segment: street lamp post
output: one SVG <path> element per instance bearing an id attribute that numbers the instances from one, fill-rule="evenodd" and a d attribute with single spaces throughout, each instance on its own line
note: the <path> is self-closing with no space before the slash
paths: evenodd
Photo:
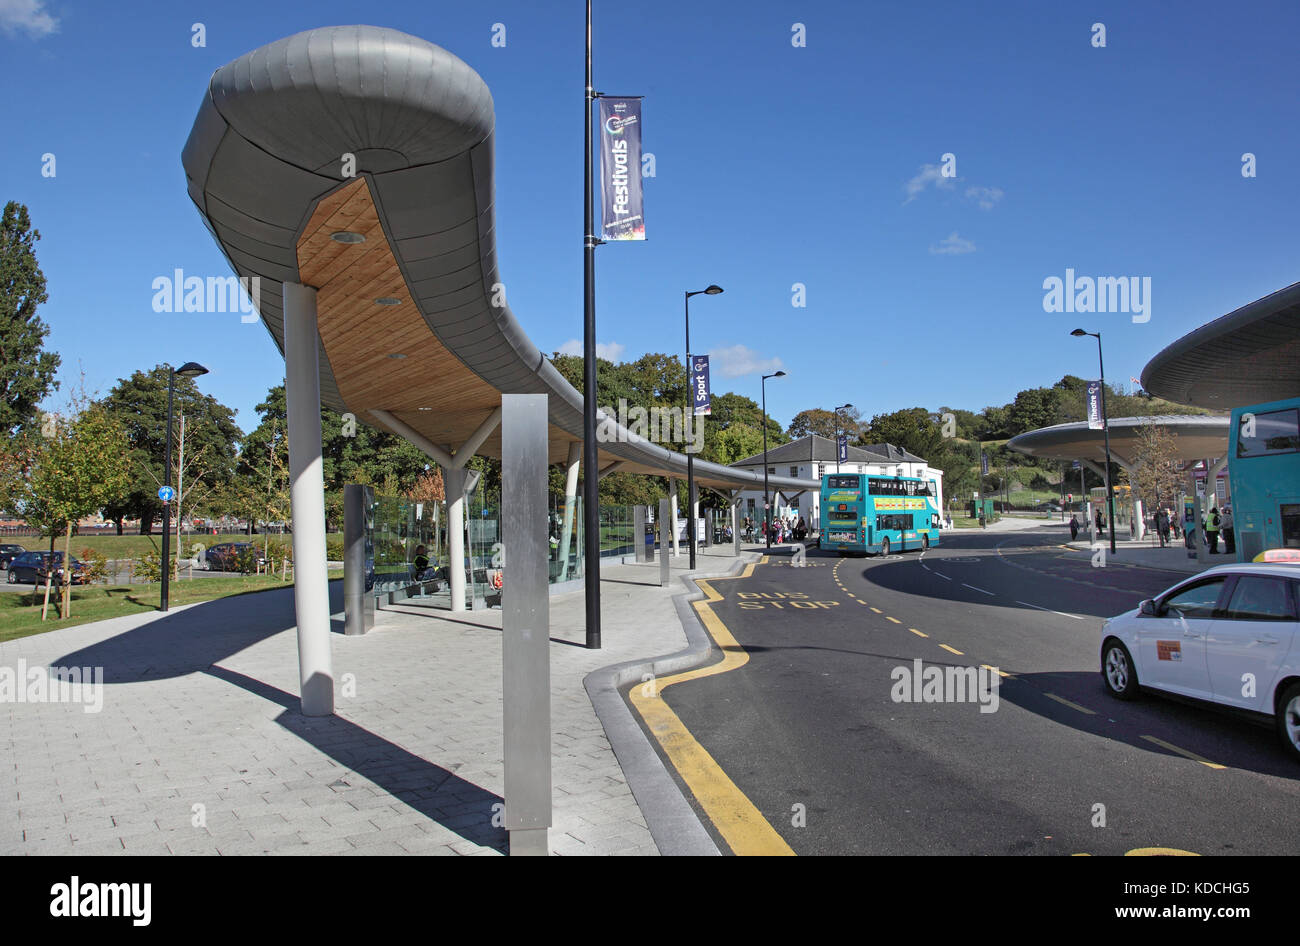
<path id="1" fill-rule="evenodd" d="M 1105 394 L 1104 365 L 1100 333 L 1091 333 L 1077 327 L 1070 334 L 1075 337 L 1091 336 L 1097 338 L 1099 362 L 1100 386 L 1100 401 L 1105 441 L 1106 464 L 1105 473 L 1105 483 L 1109 521 L 1109 529 L 1110 551 L 1112 555 L 1116 554 L 1114 500 L 1110 474 L 1111 458 L 1109 443 L 1109 430 Z"/>
<path id="2" fill-rule="evenodd" d="M 714 295 L 721 294 L 724 290 L 715 284 L 699 291 L 684 291 L 685 313 L 686 356 L 687 378 L 687 409 L 692 427 L 697 422 L 694 410 L 694 401 L 692 357 L 689 333 L 689 300 L 693 295 L 704 294 Z M 696 565 L 697 530 L 696 519 L 696 494 L 693 475 L 693 453 L 687 452 L 688 478 L 688 498 L 689 568 L 694 571 Z"/>
<path id="3" fill-rule="evenodd" d="M 765 402 L 765 383 L 767 379 L 786 376 L 785 372 L 779 370 L 773 374 L 762 376 L 761 385 L 762 394 L 763 450 L 764 492 L 764 535 L 767 549 L 771 547 L 770 532 L 769 485 L 768 478 L 767 451 L 767 418 Z"/>
<path id="4" fill-rule="evenodd" d="M 838 443 L 840 431 L 840 412 L 844 410 L 850 409 L 854 406 L 850 403 L 834 409 L 835 419 L 836 443 L 835 442 L 836 454 L 836 469 L 838 474 L 840 472 L 839 449 L 839 443 Z"/>
<path id="5" fill-rule="evenodd" d="M 171 472 L 172 432 L 174 400 L 174 380 L 177 375 L 193 378 L 208 373 L 208 369 L 194 362 L 188 362 L 179 369 L 169 369 L 167 423 L 165 441 L 164 486 L 171 488 Z M 163 506 L 162 561 L 161 577 L 160 610 L 164 612 L 169 611 L 169 582 L 171 569 L 170 558 L 170 501 L 164 500 Z"/>

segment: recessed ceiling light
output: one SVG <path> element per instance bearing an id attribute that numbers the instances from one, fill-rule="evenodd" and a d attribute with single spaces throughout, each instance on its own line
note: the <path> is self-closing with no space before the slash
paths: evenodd
<path id="1" fill-rule="evenodd" d="M 339 231 L 331 234 L 331 239 L 337 242 L 345 244 L 359 244 L 365 242 L 365 235 L 350 231 Z"/>
<path id="2" fill-rule="evenodd" d="M 376 303 L 383 306 L 395 306 L 400 304 L 402 300 L 394 297 L 381 297 L 374 299 Z"/>
<path id="3" fill-rule="evenodd" d="M 431 411 L 434 410 L 430 407 L 419 407 L 418 410 L 421 411 Z"/>
<path id="4" fill-rule="evenodd" d="M 387 356 L 391 359 L 404 359 L 408 356 L 403 353 L 391 353 Z"/>

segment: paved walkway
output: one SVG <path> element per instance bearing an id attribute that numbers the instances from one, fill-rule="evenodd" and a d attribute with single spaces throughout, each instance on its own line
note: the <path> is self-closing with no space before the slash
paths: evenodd
<path id="1" fill-rule="evenodd" d="M 331 583 L 337 715 L 313 720 L 300 715 L 291 590 L 252 594 L 174 609 L 170 614 L 120 618 L 0 643 L 0 674 L 6 668 L 103 667 L 102 711 L 69 702 L 0 702 L 0 742 L 8 762 L 0 784 L 0 854 L 494 854 L 506 850 L 506 832 L 492 823 L 503 792 L 500 611 L 452 614 L 406 603 L 382 614 L 382 622 L 364 638 L 342 636 L 342 582 Z M 582 682 L 588 673 L 613 664 L 681 651 L 687 644 L 679 598 L 687 555 L 674 560 L 674 586 L 658 588 L 658 566 L 613 566 L 602 571 L 603 650 L 584 649 L 584 594 L 570 593 L 551 598 L 554 822 L 549 839 L 554 854 L 655 854 L 659 851 Z M 635 762 L 639 781 L 665 787 L 666 774 L 648 746 Z M 700 550 L 700 573 L 723 574 L 740 564 L 722 550 Z M 704 838 L 698 823 L 684 826 Z"/>

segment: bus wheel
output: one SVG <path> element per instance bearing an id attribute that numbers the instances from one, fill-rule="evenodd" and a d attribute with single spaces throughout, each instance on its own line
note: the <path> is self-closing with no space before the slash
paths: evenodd
<path id="1" fill-rule="evenodd" d="M 882 539 L 880 555 L 883 556 L 888 556 L 890 551 L 890 542 L 887 536 Z"/>
<path id="2" fill-rule="evenodd" d="M 928 535 L 922 535 L 922 551 L 928 551 L 930 547 L 930 541 Z"/>

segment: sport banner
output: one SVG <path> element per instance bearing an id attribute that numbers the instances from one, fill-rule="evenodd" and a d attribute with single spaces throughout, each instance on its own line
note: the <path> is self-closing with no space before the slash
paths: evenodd
<path id="1" fill-rule="evenodd" d="M 601 156 L 602 240 L 645 240 L 641 167 L 642 147 L 640 98 L 599 98 Z"/>
<path id="2" fill-rule="evenodd" d="M 1086 391 L 1088 429 L 1101 430 L 1104 426 L 1102 417 L 1101 400 L 1101 381 L 1088 381 Z"/>
<path id="3" fill-rule="evenodd" d="M 691 357 L 691 386 L 693 394 L 693 411 L 695 415 L 711 415 L 711 406 L 709 356 L 705 355 L 697 355 Z"/>
<path id="4" fill-rule="evenodd" d="M 847 435 L 839 435 L 837 442 L 837 458 L 839 463 L 843 463 L 847 462 Z"/>

